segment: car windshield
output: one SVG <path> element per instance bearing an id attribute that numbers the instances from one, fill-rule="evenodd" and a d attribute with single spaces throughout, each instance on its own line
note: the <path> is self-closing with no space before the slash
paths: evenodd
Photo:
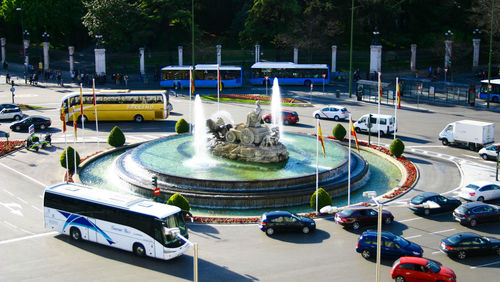
<path id="1" fill-rule="evenodd" d="M 470 184 L 465 187 L 468 188 L 476 190 L 480 188 L 479 186 L 472 184 Z"/>
<path id="2" fill-rule="evenodd" d="M 429 269 L 435 273 L 439 273 L 441 269 L 440 266 L 439 266 L 434 263 L 430 261 L 428 261 L 426 265 Z"/>
<path id="3" fill-rule="evenodd" d="M 395 237 L 393 241 L 401 247 L 405 247 L 411 244 L 410 243 L 410 242 L 400 237 Z"/>
<path id="4" fill-rule="evenodd" d="M 418 195 L 416 196 L 411 199 L 411 203 L 414 204 L 420 204 L 425 200 L 427 200 L 425 199 L 427 198 L 422 195 Z"/>
<path id="5" fill-rule="evenodd" d="M 350 216 L 357 210 L 351 209 L 345 209 L 347 210 L 343 210 L 340 214 L 346 216 Z"/>
<path id="6" fill-rule="evenodd" d="M 459 213 L 464 214 L 466 214 L 468 210 L 468 209 L 462 205 L 460 206 L 455 210 Z"/>
<path id="7" fill-rule="evenodd" d="M 461 241 L 461 236 L 458 235 L 460 234 L 456 234 L 456 235 L 451 236 L 446 239 L 452 244 L 456 244 Z"/>

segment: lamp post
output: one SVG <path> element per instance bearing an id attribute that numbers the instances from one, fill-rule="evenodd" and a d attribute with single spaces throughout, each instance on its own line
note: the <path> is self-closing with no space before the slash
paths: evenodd
<path id="1" fill-rule="evenodd" d="M 450 30 L 444 33 L 444 34 L 446 38 L 445 43 L 445 60 L 444 64 L 445 74 L 445 82 L 448 70 L 450 70 L 450 74 L 451 76 L 451 71 L 452 59 L 451 61 L 452 55 L 452 42 L 453 44 L 452 36 L 455 34 Z"/>
<path id="2" fill-rule="evenodd" d="M 481 32 L 482 31 L 477 28 L 473 31 L 473 70 L 477 69 L 479 64 L 480 42 L 481 40 L 480 38 Z"/>
<path id="3" fill-rule="evenodd" d="M 45 70 L 45 71 L 49 69 L 49 44 L 50 34 L 49 34 L 46 32 L 45 31 L 42 35 L 43 41 L 43 51 L 44 61 L 43 70 Z"/>
<path id="4" fill-rule="evenodd" d="M 383 204 L 378 202 L 376 199 L 376 192 L 374 191 L 366 191 L 364 192 L 363 193 L 363 197 L 366 197 L 371 199 L 377 205 L 378 209 L 378 213 L 377 232 L 377 240 L 376 261 L 376 282 L 380 282 L 380 270 L 381 248 L 381 238 L 382 224 L 382 220 Z"/>
<path id="5" fill-rule="evenodd" d="M 30 33 L 26 30 L 24 30 L 23 35 L 23 46 L 24 64 L 24 72 L 25 84 L 27 84 L 27 70 L 29 63 L 29 56 L 26 54 L 28 50 L 30 42 L 29 37 Z"/>

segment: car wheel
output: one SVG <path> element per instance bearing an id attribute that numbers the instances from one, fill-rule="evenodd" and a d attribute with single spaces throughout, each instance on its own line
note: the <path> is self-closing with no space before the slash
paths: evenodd
<path id="1" fill-rule="evenodd" d="M 430 215 L 430 209 L 424 209 L 424 215 L 426 216 Z"/>
<path id="2" fill-rule="evenodd" d="M 475 219 L 471 219 L 470 224 L 471 227 L 475 227 L 477 224 L 477 220 Z"/>
<path id="3" fill-rule="evenodd" d="M 457 255 L 457 258 L 461 260 L 465 259 L 467 256 L 467 255 L 465 251 L 459 251 Z"/>
<path id="4" fill-rule="evenodd" d="M 359 221 L 358 223 L 357 221 L 353 223 L 352 227 L 354 230 L 358 230 L 360 227 Z"/>
<path id="5" fill-rule="evenodd" d="M 75 227 L 72 227 L 70 230 L 70 235 L 71 239 L 75 240 L 76 241 L 80 241 L 81 239 L 81 233 L 79 229 Z"/>
<path id="6" fill-rule="evenodd" d="M 380 136 L 385 136 L 385 132 L 384 131 L 380 131 Z"/>
<path id="7" fill-rule="evenodd" d="M 367 259 L 371 258 L 371 252 L 368 250 L 363 250 L 361 254 L 363 258 Z"/>
<path id="8" fill-rule="evenodd" d="M 269 237 L 270 236 L 274 234 L 274 229 L 272 228 L 268 228 L 266 229 L 266 233 Z"/>
<path id="9" fill-rule="evenodd" d="M 21 130 L 21 126 L 20 125 L 16 125 L 15 127 L 15 131 L 20 131 Z"/>
<path id="10" fill-rule="evenodd" d="M 288 120 L 284 120 L 284 124 L 287 125 L 289 125 L 290 122 Z"/>
<path id="11" fill-rule="evenodd" d="M 395 280 L 397 282 L 405 282 L 406 281 L 404 277 L 400 276 L 397 276 Z"/>
<path id="12" fill-rule="evenodd" d="M 133 253 L 138 256 L 144 256 L 145 254 L 145 249 L 143 245 L 139 243 L 135 243 L 133 246 Z"/>
<path id="13" fill-rule="evenodd" d="M 391 224 L 393 221 L 394 220 L 390 217 L 387 217 L 385 220 L 385 224 Z"/>
<path id="14" fill-rule="evenodd" d="M 484 160 L 488 160 L 488 156 L 485 154 L 481 154 L 482 159 Z"/>
<path id="15" fill-rule="evenodd" d="M 334 120 L 337 121 L 340 119 L 339 116 L 334 116 Z"/>
<path id="16" fill-rule="evenodd" d="M 46 129 L 46 125 L 45 124 L 41 124 L 40 127 L 41 130 L 45 130 Z"/>
<path id="17" fill-rule="evenodd" d="M 271 122 L 270 118 L 265 118 L 265 122 L 268 123 L 270 123 Z"/>
<path id="18" fill-rule="evenodd" d="M 476 200 L 482 202 L 484 201 L 484 197 L 482 196 L 481 196 Z"/>
<path id="19" fill-rule="evenodd" d="M 492 99 L 492 102 L 498 103 L 499 101 L 498 97 L 494 96 Z"/>
<path id="20" fill-rule="evenodd" d="M 443 139 L 442 142 L 443 145 L 445 146 L 449 145 L 449 143 L 447 139 Z"/>
<path id="21" fill-rule="evenodd" d="M 469 143 L 468 148 L 470 149 L 468 150 L 475 151 L 476 151 L 476 145 L 473 143 Z"/>
<path id="22" fill-rule="evenodd" d="M 14 115 L 14 120 L 18 121 L 19 120 L 21 119 L 21 116 L 17 115 L 15 117 Z"/>
<path id="23" fill-rule="evenodd" d="M 356 127 L 355 130 L 356 133 L 361 133 L 361 131 L 359 127 Z"/>
<path id="24" fill-rule="evenodd" d="M 305 226 L 302 228 L 302 232 L 305 234 L 309 233 L 310 231 L 309 227 Z"/>
<path id="25" fill-rule="evenodd" d="M 319 113 L 318 115 L 317 113 L 315 116 L 316 119 L 319 119 L 320 117 Z"/>
<path id="26" fill-rule="evenodd" d="M 135 116 L 134 119 L 135 122 L 139 123 L 143 122 L 144 119 L 143 116 L 138 114 L 138 115 Z"/>

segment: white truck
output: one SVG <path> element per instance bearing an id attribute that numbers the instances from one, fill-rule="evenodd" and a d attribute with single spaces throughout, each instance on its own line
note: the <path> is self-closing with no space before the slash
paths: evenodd
<path id="1" fill-rule="evenodd" d="M 441 140 L 444 146 L 452 144 L 465 146 L 474 151 L 478 150 L 483 147 L 494 142 L 494 123 L 469 120 L 461 120 L 449 124 L 439 133 L 439 140 Z"/>

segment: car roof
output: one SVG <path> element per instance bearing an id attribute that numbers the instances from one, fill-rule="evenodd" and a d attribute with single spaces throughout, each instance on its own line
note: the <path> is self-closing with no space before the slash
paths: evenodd
<path id="1" fill-rule="evenodd" d="M 296 111 L 286 110 L 282 110 L 282 112 L 290 113 L 294 113 Z"/>
<path id="2" fill-rule="evenodd" d="M 481 235 L 471 232 L 464 232 L 462 233 L 458 233 L 451 236 L 450 237 L 454 236 L 458 236 L 464 238 L 481 237 L 482 237 Z"/>
<path id="3" fill-rule="evenodd" d="M 469 183 L 468 184 L 463 187 L 465 187 L 470 184 L 475 185 L 481 187 L 485 186 L 486 185 L 495 184 L 495 183 L 488 181 L 483 180 L 479 180 L 477 181 L 476 181 Z M 497 183 L 496 185 L 498 185 Z"/>
<path id="4" fill-rule="evenodd" d="M 364 232 L 363 231 L 362 236 L 375 236 L 377 235 L 377 231 L 375 230 L 368 230 Z M 394 237 L 398 236 L 390 232 L 381 232 L 381 236 L 392 238 L 396 238 Z"/>
<path id="5" fill-rule="evenodd" d="M 400 260 L 400 264 L 405 263 L 416 263 L 424 265 L 427 263 L 428 259 L 420 257 L 406 256 L 408 257 L 400 257 L 399 262 Z"/>
<path id="6" fill-rule="evenodd" d="M 414 197 L 418 196 L 422 196 L 426 198 L 438 195 L 440 195 L 440 194 L 433 192 L 426 192 L 419 194 Z"/>
<path id="7" fill-rule="evenodd" d="M 472 208 L 479 206 L 489 206 L 489 205 L 479 201 L 473 201 L 475 202 L 470 202 L 460 205 L 462 206 L 469 209 Z"/>
<path id="8" fill-rule="evenodd" d="M 287 211 L 270 211 L 272 212 L 267 212 L 263 214 L 267 216 L 268 217 L 273 216 L 290 215 L 291 213 Z"/>
<path id="9" fill-rule="evenodd" d="M 332 104 L 333 105 L 328 105 L 325 107 L 330 107 L 343 108 L 347 108 L 345 106 Z"/>

